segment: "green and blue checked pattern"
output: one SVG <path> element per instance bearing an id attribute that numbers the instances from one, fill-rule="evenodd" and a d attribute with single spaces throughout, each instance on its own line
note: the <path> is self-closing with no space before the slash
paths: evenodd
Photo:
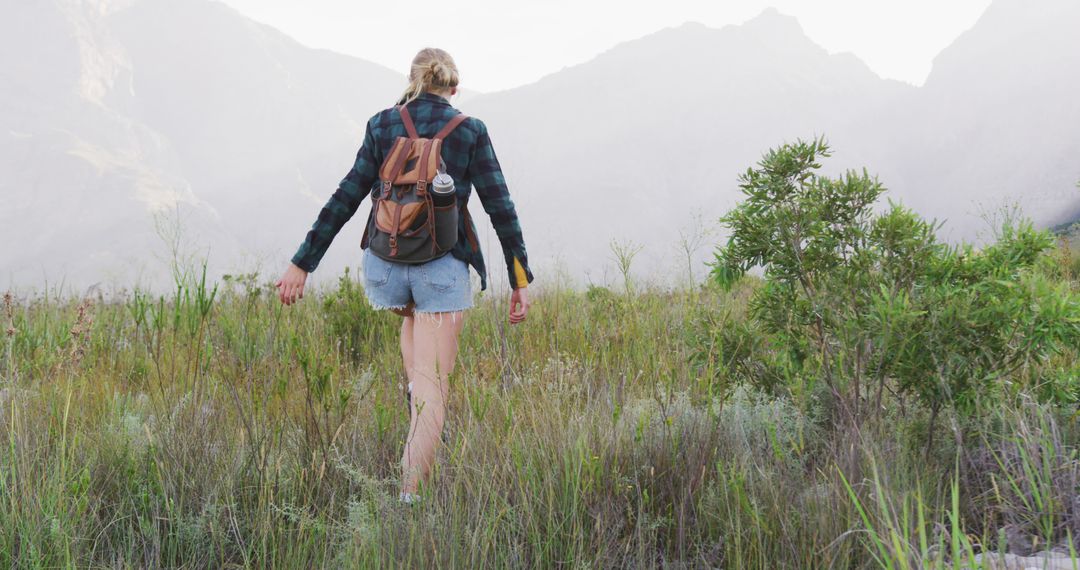
<path id="1" fill-rule="evenodd" d="M 513 288 L 525 287 L 533 280 L 517 215 L 485 124 L 475 117 L 469 117 L 443 141 L 442 156 L 448 173 L 454 178 L 459 207 L 466 206 L 474 186 L 484 210 L 490 218 L 502 247 L 510 283 Z M 393 107 L 378 113 L 369 119 L 363 141 L 353 166 L 319 213 L 317 218 L 291 262 L 307 272 L 314 271 L 331 243 L 342 227 L 353 215 L 378 182 L 378 171 L 384 156 L 398 136 L 407 136 L 399 112 Z M 419 136 L 432 137 L 454 116 L 460 113 L 444 97 L 424 92 L 407 106 Z M 481 289 L 487 288 L 487 274 L 484 259 L 478 245 L 474 247 L 468 236 L 477 234 L 465 216 L 459 216 L 459 239 L 450 253 L 474 267 L 481 278 Z"/>

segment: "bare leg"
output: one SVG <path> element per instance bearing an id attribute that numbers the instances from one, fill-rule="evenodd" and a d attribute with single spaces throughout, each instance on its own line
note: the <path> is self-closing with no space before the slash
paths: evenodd
<path id="1" fill-rule="evenodd" d="M 411 421 L 409 435 L 402 457 L 403 480 L 402 491 L 406 493 L 415 493 L 421 481 L 428 477 L 434 462 L 446 413 L 446 402 L 448 398 L 448 378 L 454 366 L 458 345 L 458 338 L 464 322 L 462 312 L 449 313 L 418 314 L 412 319 L 413 337 L 412 352 L 413 360 Z"/>
<path id="2" fill-rule="evenodd" d="M 405 374 L 407 379 L 406 392 L 409 391 L 415 378 L 415 373 L 413 365 L 414 326 L 415 318 L 411 314 L 404 316 L 401 328 L 400 346 Z"/>

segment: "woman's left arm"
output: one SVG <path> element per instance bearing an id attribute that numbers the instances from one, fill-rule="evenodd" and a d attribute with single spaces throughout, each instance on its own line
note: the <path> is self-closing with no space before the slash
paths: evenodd
<path id="1" fill-rule="evenodd" d="M 485 211 L 489 216 L 501 244 L 507 268 L 508 276 L 512 288 L 516 290 L 527 287 L 533 279 L 517 214 L 486 127 L 482 121 L 472 118 L 478 122 L 480 130 L 469 166 L 470 175 L 477 194 Z"/>

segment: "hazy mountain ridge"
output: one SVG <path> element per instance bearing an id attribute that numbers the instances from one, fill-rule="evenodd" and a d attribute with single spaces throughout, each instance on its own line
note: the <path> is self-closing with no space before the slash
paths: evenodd
<path id="1" fill-rule="evenodd" d="M 762 151 L 782 141 L 828 133 L 849 159 L 858 162 L 857 123 L 913 90 L 909 85 L 879 79 L 864 63 L 849 55 L 831 55 L 808 39 L 795 19 L 770 10 L 743 25 L 712 29 L 696 23 L 670 28 L 618 46 L 587 63 L 567 69 L 531 85 L 474 99 L 464 108 L 487 121 L 522 213 L 529 247 L 543 258 L 557 257 L 576 270 L 593 267 L 610 257 L 607 240 L 588 239 L 579 229 L 597 227 L 596 214 L 603 211 L 602 229 L 614 238 L 648 244 L 641 260 L 654 276 L 673 269 L 670 262 L 681 232 L 693 233 L 693 214 L 713 221 L 737 201 L 736 176 L 760 157 Z M 707 248 L 697 253 L 700 258 L 710 254 Z M 550 204 L 574 204 L 555 209 Z"/>
<path id="2" fill-rule="evenodd" d="M 710 223 L 737 201 L 736 177 L 771 147 L 792 138 L 827 135 L 838 154 L 826 164 L 830 172 L 865 166 L 882 177 L 891 194 L 928 215 L 948 219 L 956 238 L 970 238 L 979 224 L 976 201 L 991 210 L 1009 196 L 1021 200 L 1041 224 L 1054 224 L 1079 213 L 1080 85 L 1066 71 L 1080 68 L 1080 40 L 1068 32 L 1080 22 L 1079 5 L 1066 0 L 1042 0 L 1036 10 L 1018 0 L 996 0 L 980 21 L 940 55 L 924 88 L 882 79 L 852 54 L 830 54 L 808 38 L 796 20 L 771 9 L 744 24 L 715 29 L 690 23 L 618 45 L 593 59 L 514 90 L 461 97 L 454 103 L 487 122 L 522 218 L 531 259 L 542 277 L 557 259 L 573 276 L 602 281 L 612 239 L 646 244 L 638 265 L 646 277 L 670 281 L 686 270 L 677 245 L 681 233 L 694 233 L 694 214 Z M 264 262 L 264 272 L 277 273 L 352 162 L 367 116 L 392 103 L 404 85 L 403 75 L 369 62 L 307 47 L 216 2 L 205 0 L 66 0 L 18 4 L 0 28 L 0 79 L 6 85 L 0 96 L 0 188 L 9 205 L 0 212 L 0 239 L 17 245 L 0 253 L 0 279 L 18 284 L 41 284 L 43 273 L 81 283 L 122 276 L 126 266 L 148 265 L 147 251 L 162 249 L 152 230 L 151 213 L 180 202 L 194 244 L 209 246 L 216 275 Z M 362 219 L 354 219 L 339 235 L 318 273 L 328 279 L 357 261 Z M 479 223 L 494 276 L 502 259 L 493 233 Z"/>
<path id="3" fill-rule="evenodd" d="M 150 266 L 148 275 L 160 273 L 148 253 L 165 249 L 156 235 L 152 216 L 179 205 L 190 247 L 209 248 L 218 271 L 252 263 L 251 257 L 295 246 L 329 192 L 350 167 L 366 121 L 374 108 L 387 105 L 403 82 L 402 76 L 380 66 L 330 52 L 305 48 L 276 30 L 248 20 L 221 3 L 202 0 L 128 0 L 121 2 L 64 1 L 19 3 L 0 27 L 5 54 L 20 54 L 0 60 L 0 76 L 11 80 L 0 97 L 0 120 L 10 128 L 0 130 L 0 186 L 9 204 L 0 215 L 0 238 L 15 245 L 0 253 L 4 279 L 19 283 L 57 282 L 61 276 L 82 284 L 125 273 L 129 280 L 138 265 Z"/>
<path id="4" fill-rule="evenodd" d="M 995 0 L 973 28 L 963 34 L 936 58 L 926 84 L 907 107 L 902 124 L 891 127 L 900 140 L 900 153 L 893 157 L 905 174 L 905 194 L 918 209 L 952 216 L 960 227 L 959 237 L 971 237 L 972 231 L 962 231 L 966 221 L 978 215 L 979 209 L 994 209 L 1015 200 L 1039 223 L 1049 226 L 1075 219 L 1080 213 L 1080 194 L 1074 185 L 1080 177 L 1080 81 L 1080 39 L 1073 32 L 1080 23 L 1080 3 L 1069 0 L 1041 0 L 1037 2 Z"/>
<path id="5" fill-rule="evenodd" d="M 977 239 L 986 233 L 985 217 L 1013 201 L 1038 223 L 1047 226 L 1076 218 L 1080 211 L 1080 194 L 1073 185 L 1080 175 L 1080 78 L 1069 72 L 1080 68 L 1080 39 L 1071 31 L 1080 24 L 1080 4 L 1069 0 L 1044 0 L 1037 3 L 996 0 L 986 14 L 939 56 L 925 88 L 881 79 L 851 54 L 831 55 L 808 39 L 796 21 L 771 9 L 743 25 L 712 29 L 691 23 L 621 45 L 589 62 L 521 88 L 475 100 L 472 105 L 504 141 L 507 167 L 525 204 L 527 235 L 539 233 L 539 250 L 570 260 L 573 268 L 589 267 L 590 260 L 607 257 L 606 244 L 577 240 L 573 229 L 588 226 L 591 210 L 614 214 L 606 229 L 616 237 L 647 243 L 648 275 L 662 273 L 693 210 L 712 220 L 737 200 L 736 176 L 770 147 L 794 138 L 826 134 L 837 154 L 825 163 L 827 172 L 866 167 L 890 188 L 889 197 L 946 222 L 945 234 L 953 239 Z M 588 205 L 579 216 L 568 208 L 556 219 L 529 226 L 529 215 L 548 201 Z M 608 148 L 603 160 L 630 182 L 611 181 L 607 171 L 597 171 L 585 149 Z M 520 114 L 517 109 L 544 108 L 543 117 Z M 677 177 L 668 174 L 671 164 L 679 165 Z M 688 86 L 672 95 L 673 86 Z"/>
<path id="6" fill-rule="evenodd" d="M 0 130 L 0 188 L 8 202 L 0 215 L 3 240 L 9 245 L 0 256 L 0 263 L 15 276 L 39 283 L 44 277 L 39 268 L 49 268 L 44 274 L 56 281 L 65 268 L 71 279 L 93 268 L 130 263 L 142 252 L 129 246 L 146 241 L 149 228 L 146 210 L 182 201 L 199 209 L 198 200 L 184 183 L 170 174 L 169 141 L 129 117 L 125 109 L 132 71 L 122 49 L 105 28 L 103 5 L 65 1 L 21 3 L 0 24 L 0 44 L 6 56 L 0 62 L 5 88 L 0 96 L 0 117 L 9 128 Z"/>

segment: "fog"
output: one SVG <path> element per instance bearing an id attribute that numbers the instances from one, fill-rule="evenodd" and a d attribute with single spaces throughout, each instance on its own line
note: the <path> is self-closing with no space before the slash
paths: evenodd
<path id="1" fill-rule="evenodd" d="M 400 40 L 400 26 L 407 25 L 411 32 L 451 52 L 460 66 L 464 86 L 487 93 L 525 85 L 564 68 L 586 62 L 617 44 L 690 21 L 716 28 L 749 20 L 771 6 L 797 18 L 813 41 L 832 53 L 854 52 L 880 76 L 921 86 L 930 72 L 932 59 L 978 19 L 991 0 L 917 0 L 868 2 L 856 0 L 732 0 L 717 2 L 698 0 L 668 0 L 660 3 L 637 0 L 546 0 L 542 2 L 508 2 L 500 0 L 470 0 L 467 4 L 438 0 L 413 0 L 409 2 L 355 2 L 347 0 L 222 0 L 248 16 L 278 28 L 308 46 L 328 49 L 374 61 L 395 69 L 405 69 L 417 49 L 412 42 Z"/>
<path id="2" fill-rule="evenodd" d="M 519 212 L 538 285 L 606 283 L 616 279 L 612 243 L 641 245 L 634 272 L 639 279 L 669 284 L 702 277 L 713 245 L 721 239 L 714 221 L 738 200 L 737 177 L 769 148 L 799 137 L 827 136 L 835 149 L 826 171 L 867 167 L 889 188 L 888 196 L 945 221 L 945 235 L 952 240 L 977 240 L 986 229 L 986 213 L 1016 202 L 1040 225 L 1051 226 L 1080 218 L 1080 44 L 1080 4 L 1070 0 L 994 0 L 973 26 L 940 52 L 922 86 L 884 78 L 853 54 L 836 54 L 815 42 L 796 18 L 771 9 L 738 26 L 687 24 L 662 29 L 520 87 L 486 94 L 473 92 L 453 103 L 487 122 Z M 171 259 L 208 257 L 211 277 L 258 271 L 265 280 L 280 273 L 355 156 L 367 117 L 392 103 L 406 83 L 401 72 L 364 59 L 311 48 L 222 4 L 206 0 L 5 2 L 0 27 L 0 285 L 37 289 L 62 283 L 78 292 L 96 283 L 106 288 L 169 287 Z M 311 281 L 328 284 L 357 262 L 367 202 L 339 235 Z M 482 215 L 477 217 L 494 287 L 504 287 L 497 241 Z"/>

